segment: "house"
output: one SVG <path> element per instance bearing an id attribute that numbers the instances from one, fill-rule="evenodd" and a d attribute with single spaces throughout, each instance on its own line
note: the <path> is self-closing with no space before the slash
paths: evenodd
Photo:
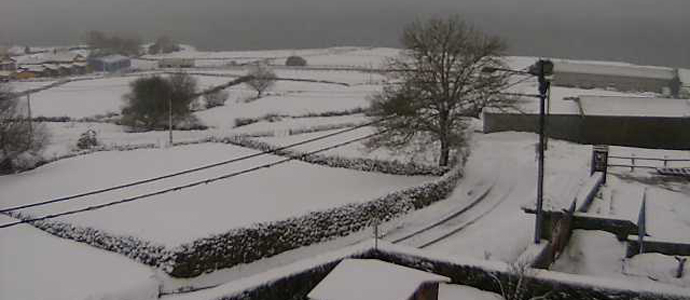
<path id="1" fill-rule="evenodd" d="M 195 61 L 194 59 L 186 58 L 166 58 L 158 60 L 158 64 L 159 68 L 193 68 L 195 65 Z"/>
<path id="2" fill-rule="evenodd" d="M 125 70 L 131 67 L 131 62 L 130 58 L 120 55 L 111 55 L 100 57 L 94 57 L 88 59 L 88 65 L 93 71 L 100 72 L 116 72 L 120 71 Z"/>
<path id="3" fill-rule="evenodd" d="M 373 259 L 344 259 L 307 295 L 310 300 L 350 300 L 354 299 L 363 300 L 437 300 L 439 283 L 452 281 L 449 278 L 442 276 L 405 267 Z"/>
<path id="4" fill-rule="evenodd" d="M 554 78 L 552 83 L 557 86 L 588 88 L 611 88 L 620 91 L 630 91 L 664 93 L 669 92 L 673 81 L 677 76 L 676 72 L 670 68 L 640 66 L 620 64 L 621 65 L 586 63 L 579 63 L 563 61 L 555 61 L 554 66 Z"/>
<path id="5" fill-rule="evenodd" d="M 1 57 L 0 58 L 0 71 L 12 71 L 12 72 L 16 71 L 17 67 L 16 60 L 8 56 L 3 56 Z"/>

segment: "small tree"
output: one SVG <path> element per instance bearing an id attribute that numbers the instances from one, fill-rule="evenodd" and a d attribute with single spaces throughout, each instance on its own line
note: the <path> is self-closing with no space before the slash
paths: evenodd
<path id="1" fill-rule="evenodd" d="M 186 118 L 190 115 L 190 104 L 194 100 L 197 87 L 197 83 L 194 78 L 185 73 L 177 73 L 167 78 L 155 75 L 150 77 L 144 77 L 136 79 L 130 83 L 131 91 L 123 97 L 126 103 L 122 111 L 123 118 L 122 121 L 126 125 L 148 129 L 166 128 L 168 121 L 168 115 L 171 109 L 173 117 L 173 122 L 178 122 Z"/>
<path id="2" fill-rule="evenodd" d="M 276 78 L 275 74 L 267 65 L 263 64 L 256 64 L 251 67 L 246 75 L 253 77 L 245 83 L 257 92 L 257 98 L 261 98 L 264 92 L 269 89 L 275 84 Z"/>
<path id="3" fill-rule="evenodd" d="M 167 36 L 160 36 L 153 45 L 149 46 L 148 51 L 149 54 L 168 53 L 179 51 L 180 47 L 174 40 Z"/>
<path id="4" fill-rule="evenodd" d="M 19 169 L 32 166 L 38 158 L 48 141 L 48 136 L 46 128 L 39 124 L 31 124 L 32 121 L 26 118 L 20 105 L 20 99 L 15 96 L 9 84 L 0 82 L 0 173 L 6 173 L 13 172 Z"/>
<path id="5" fill-rule="evenodd" d="M 92 148 L 98 146 L 97 132 L 92 129 L 89 129 L 81 134 L 80 137 L 77 142 L 77 146 L 78 148 L 83 150 Z"/>
<path id="6" fill-rule="evenodd" d="M 206 108 L 211 108 L 219 106 L 223 106 L 229 97 L 229 93 L 223 90 L 207 94 L 204 94 L 204 99 L 206 104 Z"/>
<path id="7" fill-rule="evenodd" d="M 286 59 L 286 66 L 306 66 L 307 64 L 307 62 L 305 58 L 298 56 L 294 55 L 289 57 Z"/>
<path id="8" fill-rule="evenodd" d="M 388 63 L 389 82 L 380 93 L 371 98 L 371 114 L 381 122 L 376 125 L 380 135 L 368 141 L 367 145 L 371 148 L 384 147 L 399 149 L 413 142 L 436 143 L 440 146 L 439 166 L 448 166 L 450 151 L 464 145 L 464 128 L 463 117 L 477 117 L 484 108 L 490 106 L 511 106 L 511 100 L 500 96 L 499 92 L 507 83 L 508 75 L 504 74 L 485 75 L 481 72 L 484 67 L 503 67 L 501 56 L 506 48 L 504 41 L 497 37 L 489 36 L 478 31 L 455 16 L 447 19 L 432 19 L 427 22 L 415 22 L 405 28 L 402 37 L 402 43 L 405 49 L 400 57 L 391 59 Z"/>

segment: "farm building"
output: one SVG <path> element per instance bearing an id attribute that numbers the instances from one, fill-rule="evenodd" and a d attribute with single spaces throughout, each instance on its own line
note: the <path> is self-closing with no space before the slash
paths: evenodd
<path id="1" fill-rule="evenodd" d="M 0 71 L 15 71 L 17 67 L 16 62 L 17 61 L 8 56 L 2 56 L 4 57 L 0 57 Z"/>
<path id="2" fill-rule="evenodd" d="M 600 144 L 646 148 L 665 149 L 690 150 L 690 100 L 684 99 L 656 98 L 648 97 L 594 96 L 580 96 L 574 100 L 575 104 L 573 110 L 549 114 L 547 120 L 546 133 L 549 137 L 571 141 L 584 144 Z M 494 109 L 488 109 L 483 112 L 484 128 L 485 133 L 508 131 L 538 132 L 539 114 L 535 113 L 506 112 Z"/>
<path id="3" fill-rule="evenodd" d="M 620 91 L 632 91 L 661 93 L 670 92 L 672 81 L 678 77 L 677 71 L 670 68 L 637 66 L 631 65 L 615 65 L 562 62 L 555 62 L 553 85 L 560 86 L 586 88 L 611 88 Z"/>
<path id="4" fill-rule="evenodd" d="M 440 282 L 450 282 L 449 278 L 431 273 L 421 271 L 373 259 L 344 259 L 307 295 L 310 300 L 349 300 L 353 299 L 366 300 L 438 300 L 438 288 Z"/>
<path id="5" fill-rule="evenodd" d="M 166 58 L 158 60 L 158 64 L 159 68 L 190 68 L 194 67 L 195 63 L 194 59 L 184 58 Z"/>
<path id="6" fill-rule="evenodd" d="M 88 72 L 88 67 L 86 63 L 86 58 L 81 54 L 68 51 L 54 51 L 23 57 L 18 63 L 20 72 L 18 72 L 18 78 L 23 79 L 37 77 L 50 77 L 67 76 L 80 74 L 84 74 Z"/>
<path id="7" fill-rule="evenodd" d="M 89 58 L 88 63 L 89 67 L 94 71 L 99 72 L 116 72 L 128 69 L 131 65 L 131 60 L 127 57 L 120 55 L 109 55 L 109 56 Z"/>

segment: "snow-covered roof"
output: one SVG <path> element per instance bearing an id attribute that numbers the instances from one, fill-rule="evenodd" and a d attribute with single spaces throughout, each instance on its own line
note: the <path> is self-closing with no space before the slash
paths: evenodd
<path id="1" fill-rule="evenodd" d="M 105 63 L 113 63 L 121 61 L 129 60 L 129 58 L 121 55 L 115 54 L 114 55 L 110 55 L 96 58 L 93 59 L 101 61 Z"/>
<path id="2" fill-rule="evenodd" d="M 27 65 L 19 68 L 21 69 L 19 70 L 24 70 L 34 72 L 43 72 L 45 69 L 45 67 L 41 65 Z"/>
<path id="3" fill-rule="evenodd" d="M 585 115 L 598 116 L 627 116 L 650 117 L 690 117 L 690 100 L 682 99 L 655 98 L 645 97 L 586 96 L 582 96 L 578 98 Z"/>
<path id="4" fill-rule="evenodd" d="M 11 71 L 0 71 L 0 77 L 8 77 L 12 76 L 15 72 Z"/>
<path id="5" fill-rule="evenodd" d="M 63 51 L 61 52 L 55 52 L 57 53 L 50 52 L 30 55 L 20 56 L 17 61 L 20 64 L 25 64 L 27 65 L 32 64 L 55 63 L 72 63 L 80 57 L 84 58 L 81 54 L 68 51 Z"/>
<path id="6" fill-rule="evenodd" d="M 408 299 L 418 289 L 421 284 L 428 282 L 450 282 L 449 278 L 442 276 L 380 261 L 371 259 L 345 259 L 340 262 L 333 271 L 316 286 L 308 295 L 309 299 L 328 300 L 349 300 L 353 299 L 364 300 L 395 300 Z"/>
<path id="7" fill-rule="evenodd" d="M 686 86 L 690 87 L 690 69 L 678 69 L 678 73 L 680 81 L 681 81 L 683 86 Z"/>
<path id="8" fill-rule="evenodd" d="M 574 73 L 591 74 L 617 76 L 636 77 L 642 78 L 671 79 L 676 75 L 673 69 L 660 67 L 641 66 L 631 65 L 617 65 L 597 64 L 577 63 L 562 61 L 556 61 L 554 64 L 554 71 L 557 79 L 558 73 Z"/>

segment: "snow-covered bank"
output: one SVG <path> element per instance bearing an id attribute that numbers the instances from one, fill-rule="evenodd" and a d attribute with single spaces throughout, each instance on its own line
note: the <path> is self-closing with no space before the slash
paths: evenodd
<path id="1" fill-rule="evenodd" d="M 0 299 L 27 300 L 43 299 L 60 300 L 138 300 L 157 299 L 159 284 L 152 270 L 125 257 L 78 243 L 54 237 L 28 225 L 23 225 L 0 230 Z M 0 214 L 0 222 L 6 223 L 16 220 Z"/>

